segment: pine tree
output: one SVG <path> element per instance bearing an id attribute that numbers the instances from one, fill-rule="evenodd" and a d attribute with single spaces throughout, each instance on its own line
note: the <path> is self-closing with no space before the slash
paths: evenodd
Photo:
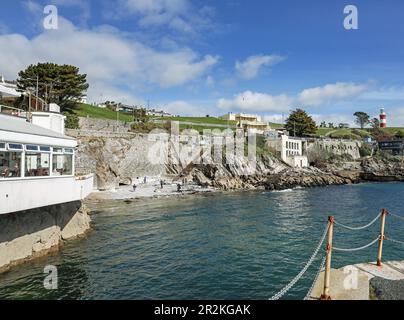
<path id="1" fill-rule="evenodd" d="M 312 134 L 315 134 L 317 129 L 316 124 L 312 118 L 312 117 L 307 114 L 303 109 L 298 108 L 292 112 L 286 121 L 286 128 L 292 136 L 296 136 L 300 137 Z"/>

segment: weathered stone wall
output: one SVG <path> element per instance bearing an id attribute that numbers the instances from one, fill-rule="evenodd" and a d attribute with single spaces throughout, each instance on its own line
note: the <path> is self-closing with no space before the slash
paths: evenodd
<path id="1" fill-rule="evenodd" d="M 68 203 L 1 215 L 0 216 L 0 272 L 8 270 L 10 267 L 57 250 L 63 241 L 71 239 L 81 235 L 90 229 L 90 218 L 88 209 L 79 201 Z"/>
<path id="2" fill-rule="evenodd" d="M 79 120 L 79 126 L 81 130 L 99 131 L 110 132 L 127 132 L 131 129 L 131 124 L 126 122 L 113 120 L 98 119 L 92 118 L 80 117 Z"/>
<path id="3" fill-rule="evenodd" d="M 351 156 L 353 160 L 360 159 L 360 154 L 359 150 L 363 142 L 358 141 L 329 139 L 316 139 L 314 140 L 309 140 L 307 150 L 309 154 L 313 150 L 318 150 L 338 155 L 342 155 L 346 154 Z"/>

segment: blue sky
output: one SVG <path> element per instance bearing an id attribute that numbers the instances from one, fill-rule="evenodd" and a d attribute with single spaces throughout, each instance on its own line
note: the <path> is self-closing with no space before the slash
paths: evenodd
<path id="1" fill-rule="evenodd" d="M 304 1 L 230 0 L 215 1 L 207 0 L 37 0 L 25 1 L 3 0 L 0 15 L 0 47 L 3 55 L 0 61 L 0 73 L 11 79 L 16 78 L 17 72 L 31 63 L 47 61 L 77 65 L 88 77 L 90 84 L 89 101 L 113 100 L 133 104 L 150 104 L 176 114 L 187 115 L 216 115 L 239 111 L 262 114 L 269 120 L 279 121 L 293 108 L 302 107 L 310 112 L 318 122 L 352 122 L 354 111 L 363 110 L 376 117 L 380 106 L 386 107 L 391 125 L 404 126 L 404 31 L 404 2 L 399 0 L 326 1 L 308 0 Z M 59 18 L 57 30 L 45 30 L 43 26 L 43 7 L 48 4 L 57 5 Z M 359 15 L 359 30 L 347 30 L 343 27 L 344 7 L 350 4 L 356 5 Z"/>

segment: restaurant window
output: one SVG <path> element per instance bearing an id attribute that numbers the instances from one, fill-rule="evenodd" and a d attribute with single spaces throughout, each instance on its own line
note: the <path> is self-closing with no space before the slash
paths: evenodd
<path id="1" fill-rule="evenodd" d="M 8 144 L 8 148 L 9 150 L 13 150 L 22 151 L 23 150 L 23 146 L 20 144 Z"/>
<path id="2" fill-rule="evenodd" d="M 53 154 L 53 163 L 52 161 L 53 169 L 52 174 L 53 176 L 57 176 L 72 175 L 73 173 L 73 155 L 63 154 Z"/>
<path id="3" fill-rule="evenodd" d="M 12 178 L 21 177 L 21 165 L 22 153 L 20 152 L 4 151 L 0 151 L 0 178 Z"/>
<path id="4" fill-rule="evenodd" d="M 50 174 L 50 154 L 48 153 L 39 153 L 27 152 L 25 156 L 25 175 L 26 177 L 30 177 L 49 176 Z"/>

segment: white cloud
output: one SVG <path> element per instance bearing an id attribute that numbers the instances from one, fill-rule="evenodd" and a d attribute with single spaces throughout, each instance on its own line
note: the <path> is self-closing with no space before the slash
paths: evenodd
<path id="1" fill-rule="evenodd" d="M 393 87 L 382 87 L 376 90 L 371 91 L 364 93 L 361 97 L 362 99 L 373 100 L 384 100 L 382 101 L 391 100 L 404 100 L 404 87 L 395 86 Z"/>
<path id="2" fill-rule="evenodd" d="M 278 55 L 255 55 L 249 57 L 243 62 L 237 61 L 235 67 L 240 77 L 247 80 L 255 78 L 263 67 L 267 67 L 272 66 L 284 60 L 286 58 Z"/>
<path id="3" fill-rule="evenodd" d="M 316 87 L 303 90 L 298 97 L 298 101 L 305 106 L 318 106 L 331 103 L 331 102 L 349 99 L 349 98 L 353 98 L 358 96 L 367 90 L 367 86 L 363 84 L 346 83 L 338 82 L 334 84 L 328 84 L 324 86 L 320 87 Z"/>
<path id="4" fill-rule="evenodd" d="M 404 127 L 404 105 L 403 107 L 387 108 L 386 109 L 388 126 L 393 127 Z"/>
<path id="5" fill-rule="evenodd" d="M 229 110 L 234 109 L 242 111 L 272 112 L 276 112 L 285 111 L 289 109 L 292 105 L 293 99 L 286 95 L 282 95 L 274 96 L 268 94 L 249 91 L 246 91 L 237 95 L 231 100 L 225 99 L 220 99 L 217 103 L 217 107 L 221 109 L 225 109 Z"/>
<path id="6" fill-rule="evenodd" d="M 90 30 L 77 29 L 68 21 L 60 17 L 58 30 L 46 31 L 31 39 L 19 34 L 12 34 L 0 35 L 0 46 L 2 50 L 2 58 L 0 62 L 0 70 L 10 79 L 16 78 L 18 72 L 24 69 L 30 64 L 41 62 L 53 62 L 61 64 L 71 64 L 79 67 L 82 72 L 87 74 L 90 85 L 89 95 L 94 98 L 98 97 L 106 87 L 110 87 L 115 92 L 130 92 L 132 88 L 139 88 L 152 85 L 166 88 L 186 84 L 203 77 L 218 62 L 219 58 L 211 55 L 199 57 L 197 53 L 188 48 L 179 48 L 174 51 L 159 51 L 138 41 L 125 37 L 117 30 L 111 27 L 102 27 Z M 119 97 L 114 98 L 119 101 Z"/>
<path id="7" fill-rule="evenodd" d="M 303 105 L 303 107 L 316 107 L 345 100 L 349 98 L 354 98 L 359 96 L 367 89 L 366 85 L 360 84 L 344 83 L 340 82 L 335 84 L 328 84 L 322 87 L 311 88 L 303 90 L 295 97 L 284 94 L 274 96 L 266 93 L 263 93 L 248 91 L 235 95 L 233 99 L 226 99 L 222 98 L 217 101 L 217 107 L 223 109 L 256 112 L 287 112 L 291 109 Z"/>
<path id="8" fill-rule="evenodd" d="M 207 28 L 212 23 L 211 18 L 214 13 L 213 9 L 206 6 L 199 9 L 199 10 L 193 6 L 190 0 L 120 0 L 115 11 L 118 16 L 125 16 L 133 14 L 140 18 L 138 20 L 138 26 L 145 28 L 166 26 L 171 30 L 186 34 L 195 34 L 199 29 Z"/>
<path id="9" fill-rule="evenodd" d="M 210 109 L 205 106 L 201 107 L 203 106 L 193 104 L 183 101 L 173 101 L 163 106 L 164 111 L 168 112 L 174 115 L 189 116 L 203 117 L 209 114 Z"/>

